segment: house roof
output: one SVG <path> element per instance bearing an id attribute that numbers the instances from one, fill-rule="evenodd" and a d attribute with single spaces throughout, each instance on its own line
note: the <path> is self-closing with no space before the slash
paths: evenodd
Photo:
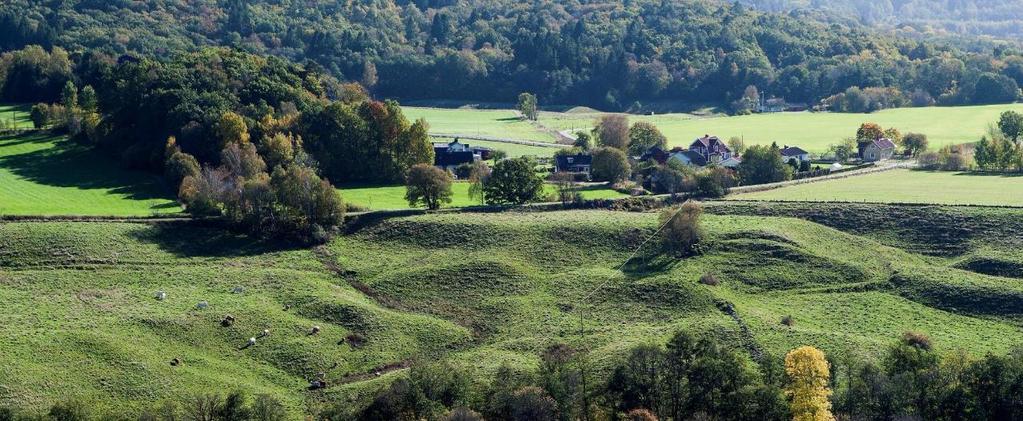
<path id="1" fill-rule="evenodd" d="M 556 156 L 556 166 L 559 168 L 565 168 L 573 166 L 584 165 L 592 165 L 592 156 L 583 154 L 577 154 L 575 155 L 560 155 Z"/>
<path id="2" fill-rule="evenodd" d="M 690 145 L 690 149 L 696 146 L 701 145 L 711 150 L 711 152 L 715 152 L 715 147 L 722 149 L 727 152 L 731 152 L 730 148 L 722 141 L 716 136 L 705 135 L 704 137 L 698 138 Z"/>
<path id="3" fill-rule="evenodd" d="M 707 165 L 707 161 L 704 156 L 694 151 L 688 150 L 684 150 L 680 151 L 676 151 L 673 155 L 681 155 L 685 157 L 688 161 L 695 165 L 699 166 L 703 166 Z"/>
<path id="4" fill-rule="evenodd" d="M 872 144 L 883 150 L 886 149 L 895 149 L 895 145 L 893 141 L 887 138 L 881 138 L 874 141 Z"/>
<path id="5" fill-rule="evenodd" d="M 798 147 L 794 146 L 791 147 L 787 146 L 780 150 L 781 155 L 786 157 L 793 156 L 797 156 L 801 155 L 808 154 L 808 152 Z"/>
<path id="6" fill-rule="evenodd" d="M 472 151 L 460 152 L 450 152 L 444 151 L 435 155 L 435 166 L 448 166 L 465 164 L 475 162 L 475 155 Z"/>

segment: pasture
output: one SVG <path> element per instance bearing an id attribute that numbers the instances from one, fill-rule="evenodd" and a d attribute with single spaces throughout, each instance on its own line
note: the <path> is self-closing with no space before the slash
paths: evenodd
<path id="1" fill-rule="evenodd" d="M 885 203 L 917 203 L 959 205 L 1023 206 L 1023 177 L 1015 175 L 999 175 L 947 172 L 937 172 L 903 169 L 858 176 L 796 185 L 765 191 L 731 195 L 727 198 L 734 200 L 759 200 L 829 202 L 838 201 Z"/>
<path id="2" fill-rule="evenodd" d="M 513 158 L 525 156 L 530 156 L 542 158 L 550 158 L 561 148 L 557 147 L 547 147 L 527 145 L 512 143 L 485 141 L 469 139 L 460 139 L 460 143 L 466 143 L 472 146 L 479 146 L 501 151 L 507 153 L 509 158 Z M 453 140 L 449 138 L 430 138 L 434 142 L 449 142 Z"/>
<path id="3" fill-rule="evenodd" d="M 40 216 L 59 215 L 92 216 L 142 216 L 178 213 L 182 211 L 174 199 L 174 192 L 163 185 L 161 179 L 155 175 L 122 169 L 117 161 L 88 148 L 70 142 L 66 138 L 44 134 L 24 134 L 26 135 L 0 137 L 0 215 L 35 215 Z"/>
<path id="4" fill-rule="evenodd" d="M 557 140 L 551 134 L 545 133 L 532 123 L 519 118 L 517 112 L 513 110 L 486 110 L 462 108 L 437 108 L 409 107 L 402 107 L 405 116 L 411 121 L 424 117 L 429 124 L 429 133 L 474 135 L 552 143 Z"/>
<path id="5" fill-rule="evenodd" d="M 679 329 L 716 334 L 732 347 L 755 346 L 776 357 L 804 343 L 817 346 L 830 354 L 876 358 L 907 329 L 930 334 L 939 352 L 1002 353 L 1020 341 L 1021 289 L 1017 280 L 985 274 L 986 265 L 963 265 L 967 259 L 990 256 L 997 240 L 978 248 L 966 238 L 944 237 L 939 241 L 962 243 L 965 255 L 954 258 L 926 256 L 880 243 L 871 235 L 856 235 L 800 219 L 713 214 L 703 217 L 708 242 L 702 255 L 680 260 L 661 254 L 656 241 L 643 243 L 657 228 L 657 214 L 598 211 L 445 213 L 374 221 L 318 250 L 281 248 L 199 224 L 51 223 L 0 223 L 0 250 L 18 251 L 0 254 L 0 324 L 0 360 L 7 361 L 0 380 L 11 393 L 0 396 L 0 403 L 42 409 L 68 392 L 115 412 L 131 412 L 162 399 L 242 387 L 254 393 L 275 393 L 295 415 L 325 403 L 358 400 L 402 373 L 384 369 L 419 358 L 448 359 L 473 372 L 492 374 L 502 363 L 521 368 L 536 367 L 539 352 L 558 342 L 589 351 L 594 369 L 602 372 L 633 345 L 661 341 Z M 322 371 L 332 386 L 322 391 L 306 391 L 307 379 Z M 986 225 L 972 234 L 1004 238 L 997 230 L 1016 230 L 1016 226 Z M 1019 255 L 1007 249 L 998 257 L 1011 265 L 1023 265 Z M 704 273 L 714 273 L 722 284 L 713 287 L 696 282 Z M 735 318 L 718 309 L 722 300 L 735 306 Z M 219 322 L 229 313 L 237 320 L 228 327 Z M 781 325 L 781 316 L 793 316 L 794 326 Z M 251 336 L 258 336 L 256 346 L 242 347 Z M 167 300 L 154 299 L 156 291 L 167 292 Z M 309 335 L 311 326 L 322 326 L 320 334 Z M 636 258 L 617 270 L 639 248 Z"/>

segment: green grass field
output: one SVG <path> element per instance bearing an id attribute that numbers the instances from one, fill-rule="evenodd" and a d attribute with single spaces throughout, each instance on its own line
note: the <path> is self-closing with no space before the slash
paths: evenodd
<path id="1" fill-rule="evenodd" d="M 405 198 L 406 186 L 397 186 L 361 186 L 341 187 L 340 191 L 345 202 L 361 208 L 372 210 L 382 210 L 405 209 L 411 208 Z M 463 207 L 480 205 L 479 201 L 471 199 L 469 195 L 470 184 L 466 182 L 455 182 L 452 187 L 453 196 L 452 202 L 444 207 Z M 589 186 L 579 189 L 586 200 L 617 198 L 629 196 L 604 186 Z M 545 185 L 545 195 L 551 195 L 556 192 L 551 185 Z"/>
<path id="2" fill-rule="evenodd" d="M 968 238 L 943 238 L 942 242 L 962 242 L 968 250 L 960 258 L 932 257 L 881 244 L 870 235 L 858 236 L 794 218 L 707 214 L 703 223 L 708 236 L 702 256 L 679 260 L 660 254 L 655 242 L 642 244 L 657 226 L 657 214 L 598 211 L 450 213 L 395 218 L 372 223 L 329 243 L 320 255 L 309 249 L 280 249 L 199 224 L 39 223 L 0 223 L 0 325 L 1 385 L 0 404 L 41 410 L 69 393 L 116 412 L 130 412 L 163 399 L 238 388 L 276 394 L 296 417 L 327 402 L 358 402 L 400 372 L 380 377 L 349 378 L 409 359 L 449 359 L 472 371 L 490 375 L 500 364 L 534 368 L 539 351 L 558 342 L 590 351 L 590 360 L 600 372 L 635 344 L 662 341 L 679 329 L 714 333 L 735 346 L 747 339 L 775 356 L 804 343 L 820 347 L 831 355 L 876 358 L 906 329 L 928 333 L 940 352 L 1001 353 L 1022 340 L 1023 286 L 1018 279 L 981 274 L 984 265 L 966 268 L 965 260 L 998 251 L 997 241 L 978 249 Z M 728 300 L 749 329 L 748 336 L 714 304 Z M 323 391 L 306 391 L 306 380 L 322 370 L 333 386 Z M 1004 262 L 1023 268 L 1023 255 L 1005 248 L 996 256 Z M 699 284 L 697 278 L 711 271 L 722 281 L 717 288 Z M 264 328 L 272 332 L 249 349 L 239 347 Z M 355 346 L 345 337 L 359 333 L 367 340 Z M 227 328 L 218 323 L 228 313 L 238 320 Z M 616 269 L 640 246 L 639 255 L 620 271 Z M 780 319 L 790 314 L 796 325 L 783 326 Z M 167 301 L 154 300 L 156 291 L 166 291 Z M 314 324 L 323 327 L 319 335 L 307 334 Z M 585 314 L 585 330 L 579 334 L 579 315 Z M 175 357 L 184 362 L 175 368 L 168 363 Z"/>
<path id="3" fill-rule="evenodd" d="M 100 216 L 143 216 L 158 214 L 178 213 L 182 210 L 173 199 L 173 193 L 162 185 L 159 177 L 144 173 L 123 170 L 116 161 L 87 148 L 75 144 L 63 138 L 40 134 L 28 134 L 14 137 L 0 137 L 0 215 L 77 215 Z"/>
<path id="4" fill-rule="evenodd" d="M 0 121 L 7 123 L 13 121 L 17 123 L 17 128 L 24 129 L 32 128 L 33 124 L 30 117 L 31 106 L 27 105 L 0 105 Z"/>
<path id="5" fill-rule="evenodd" d="M 811 152 L 818 153 L 825 152 L 829 145 L 854 136 L 859 125 L 865 122 L 875 122 L 885 127 L 896 127 L 902 132 L 918 132 L 928 135 L 931 147 L 935 149 L 945 145 L 974 142 L 984 135 L 989 124 L 996 122 L 1001 113 L 1008 110 L 1023 111 L 1023 104 L 980 106 L 909 108 L 885 110 L 870 114 L 840 113 L 815 113 L 807 112 L 768 114 L 728 117 L 697 117 L 686 114 L 672 114 L 649 116 L 630 116 L 631 121 L 648 121 L 655 124 L 668 138 L 671 146 L 688 146 L 692 140 L 705 134 L 717 135 L 725 140 L 733 136 L 743 137 L 747 145 L 777 143 L 781 145 L 797 145 Z M 590 127 L 599 114 L 575 114 L 541 113 L 541 124 L 560 130 Z"/>
<path id="6" fill-rule="evenodd" d="M 733 200 L 820 201 L 842 201 L 888 203 L 923 203 L 965 205 L 1023 206 L 1023 176 L 984 175 L 968 173 L 935 172 L 901 169 L 871 174 L 791 186 L 777 189 L 729 196 Z"/>
<path id="7" fill-rule="evenodd" d="M 974 142 L 984 135 L 989 124 L 996 122 L 1001 113 L 1008 110 L 1023 111 L 1023 104 L 980 106 L 909 108 L 885 110 L 870 114 L 842 113 L 782 113 L 727 117 L 707 117 L 688 114 L 666 114 L 650 116 L 629 116 L 631 121 L 648 121 L 655 124 L 668 138 L 671 146 L 688 146 L 692 140 L 705 134 L 711 134 L 727 139 L 733 136 L 743 137 L 747 145 L 777 143 L 781 145 L 797 145 L 813 153 L 826 152 L 829 145 L 854 136 L 857 128 L 864 122 L 875 122 L 885 127 L 895 127 L 904 133 L 915 132 L 927 134 L 932 148 L 936 149 L 944 145 Z M 512 110 L 486 110 L 415 108 L 407 107 L 405 112 L 411 116 L 424 117 L 431 123 L 431 131 L 489 135 L 530 140 L 552 141 L 549 136 L 530 124 L 505 119 L 515 117 Z M 540 112 L 540 121 L 542 125 L 555 130 L 591 130 L 594 122 L 601 114 L 596 112 Z"/>
<path id="8" fill-rule="evenodd" d="M 446 109 L 442 108 L 402 107 L 404 114 L 410 120 L 425 118 L 429 124 L 431 133 L 491 136 L 495 137 L 553 143 L 557 140 L 552 136 L 543 132 L 531 123 L 520 119 L 515 111 L 509 110 Z"/>

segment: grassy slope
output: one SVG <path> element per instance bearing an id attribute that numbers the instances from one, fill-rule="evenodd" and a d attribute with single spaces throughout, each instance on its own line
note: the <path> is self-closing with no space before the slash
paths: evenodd
<path id="1" fill-rule="evenodd" d="M 69 142 L 63 138 L 40 134 L 29 134 L 16 137 L 0 137 L 0 215 L 94 215 L 141 216 L 181 212 L 180 208 L 159 182 L 159 178 L 147 174 L 122 170 L 117 162 L 100 154 Z"/>
<path id="2" fill-rule="evenodd" d="M 515 111 L 509 110 L 444 109 L 444 108 L 403 107 L 404 115 L 411 120 L 425 118 L 429 124 L 431 133 L 437 133 L 487 136 L 543 142 L 556 142 L 554 137 L 539 130 L 533 124 L 521 120 Z"/>
<path id="3" fill-rule="evenodd" d="M 981 175 L 962 173 L 916 171 L 908 170 L 897 170 L 854 177 L 797 185 L 772 190 L 729 196 L 736 200 L 824 201 L 844 201 L 890 203 L 921 203 L 1023 206 L 1023 177 L 1015 176 Z"/>
<path id="4" fill-rule="evenodd" d="M 943 351 L 960 348 L 972 353 L 1002 352 L 1019 339 L 1023 281 L 963 270 L 961 257 L 925 257 L 802 220 L 775 217 L 708 215 L 704 226 L 710 235 L 705 255 L 680 261 L 663 257 L 650 244 L 622 272 L 616 269 L 655 228 L 657 215 L 593 211 L 535 213 L 435 214 L 392 219 L 369 225 L 328 245 L 329 257 L 344 272 L 344 280 L 325 270 L 311 250 L 268 250 L 212 228 L 118 224 L 9 223 L 0 225 L 0 308 L 0 324 L 16 328 L 0 330 L 0 360 L 14 362 L 0 368 L 0 382 L 13 392 L 0 397 L 0 402 L 43 407 L 54 397 L 72 390 L 125 409 L 168 396 L 239 387 L 280 394 L 296 412 L 325 398 L 303 389 L 306 377 L 323 370 L 331 381 L 410 358 L 446 356 L 487 372 L 502 364 L 533 365 L 537 351 L 561 341 L 593 351 L 592 360 L 602 367 L 636 343 L 662 340 L 678 329 L 709 330 L 738 343 L 742 336 L 735 322 L 716 308 L 716 299 L 732 302 L 758 345 L 775 355 L 802 344 L 814 344 L 833 354 L 875 356 L 901 332 L 910 329 L 928 332 Z M 383 378 L 328 389 L 325 396 L 347 400 L 378 387 Z M 370 338 L 364 348 L 337 344 L 352 331 Z M 236 348 L 265 327 L 273 334 L 246 351 Z M 723 283 L 716 288 L 696 282 L 705 272 L 715 272 Z M 1023 258 L 1007 247 L 998 257 L 1022 265 Z M 221 328 L 217 321 L 228 312 L 239 319 L 233 327 Z M 793 315 L 797 325 L 787 328 L 779 323 L 783 315 Z M 577 335 L 579 314 L 588 318 L 584 335 Z M 305 335 L 314 323 L 325 327 L 321 336 Z M 157 289 L 169 292 L 166 302 L 151 299 Z M 211 308 L 199 311 L 193 306 L 200 300 L 209 300 Z M 968 239 L 962 239 L 971 251 L 987 253 Z M 177 356 L 186 364 L 173 369 L 167 362 Z M 243 294 L 230 293 L 236 285 L 246 288 Z"/>
<path id="5" fill-rule="evenodd" d="M 405 198 L 406 186 L 352 186 L 340 188 L 344 201 L 370 210 L 410 209 L 409 205 Z M 445 207 L 464 207 L 481 205 L 478 201 L 469 198 L 469 190 L 470 184 L 465 182 L 455 182 L 452 187 L 453 195 L 451 204 L 445 205 Z M 586 200 L 628 197 L 627 195 L 603 186 L 593 186 L 580 189 L 583 196 Z M 549 195 L 555 193 L 554 188 L 547 184 L 544 191 Z"/>
<path id="6" fill-rule="evenodd" d="M 631 121 L 651 121 L 667 136 L 672 146 L 688 146 L 692 140 L 704 134 L 713 134 L 726 139 L 735 136 L 743 137 L 748 145 L 776 142 L 780 145 L 797 145 L 815 153 L 825 152 L 829 145 L 854 136 L 859 125 L 865 122 L 876 122 L 885 127 L 895 127 L 904 132 L 917 132 L 927 134 L 933 149 L 944 145 L 974 142 L 984 134 L 988 125 L 996 121 L 1001 113 L 1008 110 L 1023 111 L 1023 104 L 983 106 L 910 108 L 886 110 L 870 114 L 838 113 L 787 113 L 705 118 L 686 114 L 671 114 L 651 116 L 630 116 Z M 582 129 L 588 130 L 599 115 L 595 113 L 541 113 L 540 120 L 543 125 L 559 130 Z"/>

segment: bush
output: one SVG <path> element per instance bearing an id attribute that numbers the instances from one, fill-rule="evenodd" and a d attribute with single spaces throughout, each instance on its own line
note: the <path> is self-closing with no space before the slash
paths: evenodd
<path id="1" fill-rule="evenodd" d="M 677 208 L 670 208 L 662 211 L 659 220 L 663 227 L 661 233 L 662 240 L 665 250 L 676 256 L 684 256 L 698 253 L 698 247 L 704 235 L 699 221 L 703 211 L 702 205 L 690 201 Z"/>
<path id="2" fill-rule="evenodd" d="M 934 152 L 926 152 L 918 155 L 918 163 L 921 168 L 925 169 L 934 170 L 939 168 L 941 163 L 938 154 Z"/>
<path id="3" fill-rule="evenodd" d="M 718 286 L 720 282 L 713 273 L 706 273 L 700 277 L 699 282 L 702 284 L 712 286 Z"/>
<path id="4" fill-rule="evenodd" d="M 930 338 L 924 333 L 908 331 L 903 334 L 902 340 L 904 344 L 917 348 L 928 351 L 932 350 L 932 344 Z"/>

